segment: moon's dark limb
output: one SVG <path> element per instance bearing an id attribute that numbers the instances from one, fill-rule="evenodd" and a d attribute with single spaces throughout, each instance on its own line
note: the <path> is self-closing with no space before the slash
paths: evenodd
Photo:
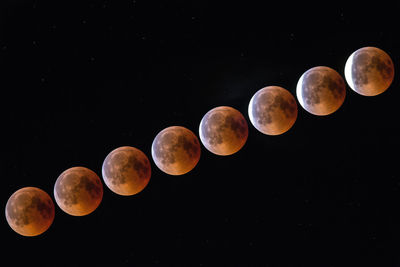
<path id="1" fill-rule="evenodd" d="M 146 155 L 141 151 L 133 147 L 125 146 L 116 149 L 109 153 L 103 163 L 102 170 L 103 178 L 107 186 L 114 192 L 121 195 L 133 195 L 142 191 L 147 185 L 151 176 L 151 165 Z"/>
<path id="2" fill-rule="evenodd" d="M 18 233 L 25 236 L 36 236 L 46 231 L 50 226 L 54 220 L 55 212 L 54 203 L 48 194 L 44 191 L 38 188 L 32 187 L 26 187 L 15 192 L 9 199 L 6 205 L 6 218 L 11 228 Z"/>
<path id="3" fill-rule="evenodd" d="M 103 194 L 103 188 L 99 177 L 92 170 L 82 167 L 73 167 L 63 172 L 58 178 L 55 184 L 54 191 L 56 202 L 62 210 L 71 215 L 80 216 L 87 215 L 95 210 L 101 202 Z"/>
<path id="4" fill-rule="evenodd" d="M 315 67 L 310 69 L 303 74 L 299 80 L 296 91 L 298 99 L 302 107 L 314 115 L 328 115 L 336 111 L 341 106 L 344 101 L 346 93 L 345 84 L 343 78 L 334 70 L 328 67 L 319 66 L 321 67 Z"/>
<path id="5" fill-rule="evenodd" d="M 205 114 L 201 121 L 199 129 L 201 141 L 208 150 L 218 155 L 229 155 L 235 153 L 240 150 L 247 140 L 248 134 L 248 127 L 247 122 L 242 114 L 237 110 L 233 108 L 225 106 L 218 107 L 211 110 Z"/>
<path id="6" fill-rule="evenodd" d="M 374 47 L 366 47 L 359 49 L 352 54 L 347 61 L 345 67 L 345 73 L 346 79 L 350 87 L 356 92 L 362 95 L 373 96 L 384 92 L 391 84 L 394 78 L 394 65 L 389 55 L 381 49 Z"/>
<path id="7" fill-rule="evenodd" d="M 254 127 L 262 133 L 270 135 L 276 135 L 284 133 L 292 127 L 297 118 L 297 104 L 292 94 L 284 88 L 276 86 L 269 86 L 263 88 L 256 92 L 250 101 L 249 106 L 249 117 Z"/>
<path id="8" fill-rule="evenodd" d="M 152 157 L 157 166 L 163 171 L 172 175 L 179 175 L 184 174 L 193 169 L 197 164 L 200 158 L 200 144 L 197 138 L 192 131 L 180 126 L 171 126 L 161 131 L 155 138 L 152 145 Z"/>

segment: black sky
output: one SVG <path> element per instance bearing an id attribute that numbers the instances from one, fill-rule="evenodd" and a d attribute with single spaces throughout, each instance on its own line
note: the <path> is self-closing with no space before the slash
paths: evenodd
<path id="1" fill-rule="evenodd" d="M 229 157 L 214 156 L 203 147 L 200 162 L 191 173 L 177 177 L 164 174 L 152 163 L 152 177 L 145 191 L 133 197 L 118 196 L 105 187 L 103 202 L 96 211 L 85 217 L 69 216 L 57 207 L 54 223 L 46 233 L 34 238 L 22 237 L 13 232 L 3 216 L 2 224 L 2 257 L 5 262 L 13 261 L 17 267 L 22 264 L 55 266 L 334 266 L 400 266 L 400 178 L 398 169 L 399 133 L 399 83 L 396 72 L 400 56 L 397 5 L 353 7 L 324 2 L 317 6 L 285 3 L 279 5 L 206 1 L 72 1 L 8 0 L 0 3 L 0 71 L 2 138 L 1 176 L 3 181 L 1 199 L 4 208 L 10 195 L 21 187 L 36 186 L 48 192 L 52 197 L 55 180 L 65 169 L 75 166 L 86 166 L 101 176 L 101 164 L 111 150 L 126 144 L 143 150 L 151 160 L 151 142 L 158 132 L 171 125 L 185 126 L 197 134 L 201 118 L 209 109 L 223 105 L 233 106 L 244 114 L 249 124 L 249 139 L 241 151 Z M 312 116 L 300 107 L 297 121 L 292 129 L 283 135 L 272 137 L 259 133 L 248 121 L 247 106 L 253 94 L 260 88 L 270 85 L 282 86 L 295 94 L 295 86 L 301 74 L 311 67 L 322 65 L 331 67 L 343 75 L 345 62 L 351 53 L 364 46 L 375 46 L 387 51 L 395 64 L 395 80 L 387 92 L 375 97 L 363 97 L 347 88 L 346 101 L 336 113 L 325 117 Z"/>

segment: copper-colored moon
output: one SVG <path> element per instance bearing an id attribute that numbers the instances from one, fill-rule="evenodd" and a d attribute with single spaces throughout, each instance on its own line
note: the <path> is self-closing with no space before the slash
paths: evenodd
<path id="1" fill-rule="evenodd" d="M 54 220 L 55 212 L 54 204 L 50 196 L 44 191 L 35 187 L 26 187 L 18 190 L 10 196 L 7 202 L 5 212 L 7 222 L 12 229 L 19 234 L 25 236 L 36 236 L 41 234 L 49 228 Z"/>
<path id="2" fill-rule="evenodd" d="M 297 84 L 296 93 L 299 102 L 304 109 L 312 114 L 321 116 L 328 115 L 338 110 L 343 103 L 346 95 L 346 89 L 344 81 L 340 74 L 331 68 L 323 66 L 319 66 L 310 69 L 301 76 Z"/>
<path id="3" fill-rule="evenodd" d="M 245 118 L 239 111 L 231 107 L 225 106 L 221 106 L 213 109 L 206 113 L 202 119 L 199 127 L 200 139 L 204 146 L 211 152 L 218 155 L 230 155 L 236 153 L 243 147 L 247 140 L 248 136 L 248 126 Z"/>
<path id="4" fill-rule="evenodd" d="M 83 216 L 91 213 L 100 205 L 103 195 L 103 189 L 101 181 L 97 174 L 88 168 L 82 167 L 74 167 L 64 171 L 57 179 L 54 188 L 54 194 L 56 202 L 63 211 L 74 216 Z"/>
<path id="5" fill-rule="evenodd" d="M 136 148 L 128 146 L 120 147 L 110 152 L 105 159 L 102 166 L 102 173 L 103 179 L 108 188 L 117 194 L 127 196 L 136 194 L 142 191 L 147 185 L 151 176 L 151 165 L 146 155 L 140 150 Z"/>
<path id="6" fill-rule="evenodd" d="M 171 175 L 182 175 L 192 170 L 197 164 L 200 158 L 201 150 L 199 141 L 195 134 L 187 128 L 179 126 L 171 126 L 158 133 L 153 142 L 151 151 L 152 153 L 152 157 L 157 167 L 164 172 Z"/>
<path id="7" fill-rule="evenodd" d="M 294 124 L 297 118 L 298 110 L 296 101 L 294 97 L 290 92 L 283 88 L 278 86 L 268 86 L 257 91 L 251 99 L 249 104 L 248 111 L 249 117 L 251 122 L 256 129 L 261 132 L 268 135 L 279 135 L 288 131 Z"/>
<path id="8" fill-rule="evenodd" d="M 382 93 L 388 89 L 394 78 L 394 65 L 389 55 L 381 49 L 374 47 L 366 47 L 359 49 L 350 55 L 345 65 L 345 77 L 347 82 L 352 90 L 364 96 L 374 96 Z"/>

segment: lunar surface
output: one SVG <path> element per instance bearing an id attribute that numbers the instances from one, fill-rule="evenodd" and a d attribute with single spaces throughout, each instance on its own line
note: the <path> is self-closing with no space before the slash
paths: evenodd
<path id="1" fill-rule="evenodd" d="M 374 47 L 364 47 L 354 52 L 348 59 L 345 66 L 345 78 L 351 89 L 360 94 L 366 96 L 374 96 L 383 93 L 391 84 L 394 78 L 394 65 L 389 55 L 381 49 Z"/>
<path id="2" fill-rule="evenodd" d="M 65 212 L 71 215 L 78 216 L 82 216 L 87 215 L 94 211 L 99 205 L 103 196 L 103 187 L 100 179 L 96 173 L 84 167 L 74 167 L 64 171 L 58 178 L 55 184 L 54 191 L 55 200 L 59 207 Z"/>
<path id="3" fill-rule="evenodd" d="M 261 89 L 254 94 L 249 103 L 248 112 L 250 120 L 254 127 L 261 132 L 268 135 L 279 135 L 284 133 L 290 129 L 296 121 L 298 112 L 296 100 L 292 94 L 284 88 L 277 86 L 269 86 Z"/>
<path id="4" fill-rule="evenodd" d="M 38 188 L 32 187 L 25 187 L 15 192 L 8 200 L 5 211 L 6 219 L 11 228 L 20 235 L 27 236 L 36 236 L 46 231 L 50 226 L 54 220 L 55 212 L 54 204 L 50 196 L 44 191 Z"/>
<path id="5" fill-rule="evenodd" d="M 237 110 L 231 107 L 225 106 L 221 106 L 213 109 L 206 113 L 202 119 L 199 127 L 200 139 L 204 146 L 211 152 L 218 155 L 230 155 L 235 153 L 241 149 L 247 141 L 248 133 L 248 125 L 243 115 Z"/>
<path id="6" fill-rule="evenodd" d="M 179 126 L 171 126 L 161 131 L 155 138 L 152 144 L 152 158 L 159 169 L 168 174 L 173 175 L 182 175 L 192 170 L 197 164 L 200 158 L 201 150 L 199 140 L 193 132 L 186 128 Z"/>
<path id="7" fill-rule="evenodd" d="M 151 165 L 146 155 L 140 150 L 134 147 L 124 146 L 116 149 L 109 153 L 105 159 L 102 166 L 102 174 L 105 184 L 114 192 L 118 194 L 127 196 L 136 194 L 142 191 L 147 185 L 151 176 Z"/>
<path id="8" fill-rule="evenodd" d="M 338 110 L 343 103 L 346 95 L 346 87 L 343 78 L 334 70 L 328 67 L 323 66 L 319 66 L 310 69 L 303 74 L 299 80 L 297 85 L 296 92 L 298 100 L 303 108 L 307 111 L 315 115 L 328 115 Z"/>

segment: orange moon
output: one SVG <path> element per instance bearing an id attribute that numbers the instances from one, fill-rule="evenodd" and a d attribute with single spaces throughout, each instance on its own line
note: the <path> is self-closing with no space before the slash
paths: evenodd
<path id="1" fill-rule="evenodd" d="M 290 92 L 283 88 L 278 86 L 268 86 L 257 91 L 251 99 L 249 104 L 248 111 L 249 117 L 251 122 L 256 129 L 262 133 L 269 135 L 279 135 L 288 131 L 294 124 L 297 118 L 298 110 L 296 101 L 294 97 Z"/>
<path id="2" fill-rule="evenodd" d="M 7 202 L 5 212 L 7 222 L 12 229 L 19 234 L 25 236 L 36 236 L 41 234 L 47 230 L 51 225 L 54 219 L 55 213 L 55 209 L 54 204 L 50 196 L 44 191 L 35 187 L 26 187 L 18 190 L 10 196 Z"/>
<path id="3" fill-rule="evenodd" d="M 136 194 L 142 191 L 147 185 L 151 176 L 151 165 L 146 155 L 140 150 L 136 148 L 128 146 L 124 146 L 116 149 L 109 153 L 105 159 L 102 166 L 102 173 L 103 179 L 108 188 L 117 194 L 127 196 Z"/>
<path id="4" fill-rule="evenodd" d="M 202 119 L 199 127 L 200 139 L 204 146 L 211 152 L 218 155 L 230 155 L 236 153 L 243 147 L 247 140 L 248 136 L 248 126 L 245 118 L 239 111 L 231 107 L 225 106 L 221 106 L 213 109 L 206 113 Z"/>
<path id="5" fill-rule="evenodd" d="M 343 103 L 346 95 L 346 89 L 344 80 L 336 71 L 331 68 L 323 66 L 319 66 L 307 70 L 300 78 L 297 84 L 296 92 L 298 100 L 302 107 L 307 111 L 312 114 L 321 116 L 328 115 L 338 110 Z"/>
<path id="6" fill-rule="evenodd" d="M 54 188 L 54 194 L 56 202 L 63 211 L 74 216 L 83 216 L 92 213 L 99 205 L 103 196 L 103 189 L 101 181 L 97 174 L 88 168 L 82 167 L 74 167 L 64 171 L 57 179 Z"/>
<path id="7" fill-rule="evenodd" d="M 157 167 L 164 172 L 171 175 L 182 175 L 192 170 L 197 164 L 200 158 L 201 150 L 199 141 L 195 134 L 187 128 L 179 126 L 171 126 L 158 133 L 153 142 L 151 151 L 152 153 L 152 157 Z"/>
<path id="8" fill-rule="evenodd" d="M 389 55 L 381 49 L 374 47 L 365 47 L 359 49 L 350 55 L 345 65 L 345 78 L 351 89 L 359 94 L 366 96 L 374 96 L 383 93 L 391 84 L 394 78 L 394 65 Z"/>

